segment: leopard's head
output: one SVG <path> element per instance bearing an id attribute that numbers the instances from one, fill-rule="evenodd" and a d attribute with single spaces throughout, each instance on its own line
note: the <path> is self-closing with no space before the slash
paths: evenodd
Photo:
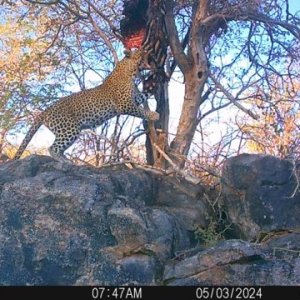
<path id="1" fill-rule="evenodd" d="M 124 51 L 125 57 L 124 59 L 128 65 L 130 71 L 134 73 L 138 72 L 139 70 L 146 69 L 150 69 L 150 65 L 148 63 L 148 57 L 146 52 L 143 48 L 139 48 L 139 49 L 134 51 L 126 50 Z"/>

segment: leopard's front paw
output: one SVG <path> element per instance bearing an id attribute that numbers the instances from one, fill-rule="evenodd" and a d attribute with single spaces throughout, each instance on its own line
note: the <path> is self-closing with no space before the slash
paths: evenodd
<path id="1" fill-rule="evenodd" d="M 149 120 L 155 121 L 159 120 L 160 115 L 156 112 L 151 111 L 149 114 Z"/>

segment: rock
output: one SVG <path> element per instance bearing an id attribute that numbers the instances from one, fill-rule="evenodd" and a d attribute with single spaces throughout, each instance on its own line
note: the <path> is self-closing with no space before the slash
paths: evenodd
<path id="1" fill-rule="evenodd" d="M 50 157 L 33 155 L 22 160 L 0 164 L 0 285 L 78 285 L 82 284 L 95 285 L 114 285 L 129 284 L 150 285 L 160 281 L 162 277 L 164 263 L 178 252 L 194 246 L 194 241 L 189 235 L 194 224 L 206 225 L 205 217 L 210 209 L 198 194 L 199 187 L 193 187 L 182 181 L 179 186 L 177 179 L 168 178 L 140 169 L 129 170 L 124 167 L 113 167 L 100 169 L 57 162 Z"/>
<path id="2" fill-rule="evenodd" d="M 266 241 L 262 244 L 262 248 L 266 252 L 268 252 L 270 256 L 271 255 L 275 256 L 280 259 L 286 259 L 286 260 L 299 257 L 300 255 L 300 233 L 298 230 L 298 233 L 280 232 L 272 234 L 271 235 L 266 237 Z"/>
<path id="3" fill-rule="evenodd" d="M 34 155 L 19 161 L 4 162 L 0 166 L 0 285 L 300 285 L 300 261 L 299 204 L 299 191 L 293 198 L 286 198 L 294 192 L 295 183 L 290 162 L 267 156 L 243 155 L 228 160 L 225 165 L 222 201 L 222 206 L 236 230 L 233 234 L 247 240 L 229 239 L 205 248 L 195 240 L 194 231 L 196 224 L 211 234 L 207 221 L 213 219 L 213 213 L 206 200 L 210 190 L 201 186 L 196 186 L 181 179 L 163 176 L 151 171 L 137 168 L 129 169 L 125 166 L 106 167 L 100 169 L 57 162 L 50 157 Z M 261 243 L 250 243 L 254 238 Z"/>
<path id="4" fill-rule="evenodd" d="M 181 261 L 172 261 L 167 263 L 164 274 L 164 283 L 168 285 L 300 285 L 300 249 L 298 246 L 298 257 L 286 259 L 278 259 L 275 254 L 270 254 L 272 247 L 265 245 L 260 245 L 238 240 L 229 240 L 218 243 L 215 247 L 202 251 L 200 251 L 196 254 Z"/>
<path id="5" fill-rule="evenodd" d="M 230 158 L 225 162 L 223 172 L 223 207 L 237 232 L 237 237 L 248 240 L 254 240 L 258 238 L 261 233 L 280 230 L 292 230 L 300 228 L 300 196 L 299 189 L 295 192 L 297 185 L 293 163 L 287 160 L 283 160 L 267 155 L 255 155 L 243 154 L 236 157 Z"/>

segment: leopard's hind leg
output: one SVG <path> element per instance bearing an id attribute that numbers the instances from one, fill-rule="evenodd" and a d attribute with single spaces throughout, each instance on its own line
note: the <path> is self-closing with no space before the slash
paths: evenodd
<path id="1" fill-rule="evenodd" d="M 49 149 L 49 152 L 52 157 L 60 161 L 66 162 L 66 161 L 70 162 L 64 155 L 65 150 L 71 146 L 76 140 L 80 132 L 80 128 L 78 124 L 76 124 L 76 122 L 72 120 L 69 120 L 64 122 L 63 126 L 59 126 L 59 124 L 54 124 L 56 125 L 50 127 L 51 131 L 55 134 L 55 138 L 54 142 Z"/>

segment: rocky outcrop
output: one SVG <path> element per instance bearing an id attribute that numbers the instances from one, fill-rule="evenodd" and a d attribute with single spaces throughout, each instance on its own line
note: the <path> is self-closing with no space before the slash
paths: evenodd
<path id="1" fill-rule="evenodd" d="M 300 165 L 287 160 L 282 160 L 271 156 L 242 154 L 227 160 L 224 166 L 223 177 L 223 206 L 230 220 L 234 225 L 238 237 L 248 240 L 255 240 L 261 235 L 271 231 L 286 230 L 299 230 L 300 226 L 300 194 L 299 183 Z"/>
<path id="2" fill-rule="evenodd" d="M 193 246 L 192 232 L 194 224 L 205 226 L 205 216 L 208 212 L 208 205 L 197 196 L 200 188 L 185 183 L 181 183 L 176 179 L 168 178 L 138 169 L 129 170 L 116 167 L 98 169 L 61 163 L 45 156 L 31 156 L 23 160 L 0 165 L 0 284 L 32 284 L 72 285 L 79 284 L 108 284 L 112 285 L 131 284 L 151 285 L 161 280 L 165 262 L 178 252 Z"/>
<path id="3" fill-rule="evenodd" d="M 270 244 L 263 245 L 257 244 L 252 244 L 248 242 L 239 240 L 229 240 L 219 243 L 215 246 L 204 251 L 200 251 L 184 260 L 168 262 L 165 268 L 164 275 L 165 284 L 170 285 L 300 285 L 300 249 L 299 245 L 300 239 L 300 234 L 285 235 L 286 242 L 280 242 L 280 238 L 274 238 Z M 277 243 L 281 244 L 281 247 L 275 247 Z M 282 254 L 285 256 L 283 260 Z"/>
<path id="4" fill-rule="evenodd" d="M 199 285 L 203 284 L 214 285 L 232 284 L 236 285 L 271 284 L 281 285 L 300 284 L 300 264 L 299 201 L 299 192 L 295 192 L 295 182 L 291 163 L 266 156 L 253 156 L 243 155 L 229 160 L 225 164 L 223 192 L 220 203 L 233 229 L 230 238 L 208 247 L 196 240 L 194 232 L 195 225 L 205 230 L 214 214 L 208 201 L 210 190 L 201 186 L 196 186 L 178 178 L 164 176 L 149 170 L 135 168 L 129 169 L 124 166 L 112 166 L 99 169 L 62 163 L 45 156 L 31 156 L 22 160 L 0 164 L 0 285 L 7 285 Z M 293 193 L 295 197 L 285 198 Z"/>

